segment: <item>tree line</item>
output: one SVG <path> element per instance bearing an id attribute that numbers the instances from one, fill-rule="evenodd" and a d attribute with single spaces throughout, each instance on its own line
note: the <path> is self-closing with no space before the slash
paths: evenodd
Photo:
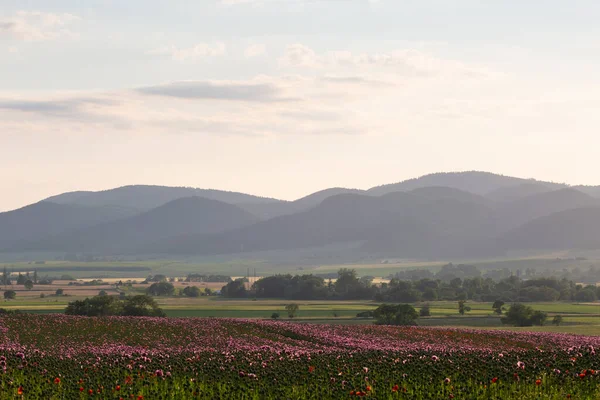
<path id="1" fill-rule="evenodd" d="M 374 300 L 378 302 L 402 302 L 407 303 L 442 300 L 451 301 L 467 300 L 492 302 L 498 300 L 509 302 L 564 301 L 591 302 L 600 298 L 600 288 L 593 285 L 580 285 L 565 278 L 540 278 L 524 279 L 514 276 L 499 280 L 479 277 L 465 278 L 455 277 L 449 280 L 434 278 L 424 278 L 417 280 L 404 280 L 393 278 L 387 283 L 376 285 L 372 283 L 372 277 L 359 277 L 354 269 L 339 269 L 336 281 L 311 274 L 299 275 L 282 274 L 261 278 L 249 287 L 243 279 L 232 281 L 223 286 L 220 295 L 233 298 L 280 298 L 292 300 L 324 300 L 331 299 L 354 300 Z"/>

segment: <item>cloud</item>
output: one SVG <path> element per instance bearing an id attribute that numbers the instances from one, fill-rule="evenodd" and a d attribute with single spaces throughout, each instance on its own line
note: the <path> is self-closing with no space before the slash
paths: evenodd
<path id="1" fill-rule="evenodd" d="M 166 56 L 171 58 L 176 61 L 183 62 L 191 60 L 203 59 L 204 58 L 222 56 L 226 54 L 226 47 L 224 43 L 220 42 L 213 43 L 215 44 L 200 43 L 192 47 L 186 48 L 179 48 L 176 46 L 167 46 L 152 50 L 147 53 L 148 55 Z"/>
<path id="2" fill-rule="evenodd" d="M 332 51 L 319 54 L 309 47 L 302 44 L 296 43 L 287 46 L 284 53 L 279 60 L 279 66 L 283 68 L 298 69 L 313 69 L 338 72 L 343 70 L 356 71 L 363 71 L 371 76 L 375 73 L 409 77 L 421 77 L 445 75 L 461 75 L 465 77 L 483 77 L 490 74 L 486 69 L 466 64 L 453 60 L 444 59 L 416 49 L 403 49 L 380 53 L 356 53 L 349 51 Z"/>
<path id="3" fill-rule="evenodd" d="M 256 102 L 269 102 L 290 100 L 282 96 L 281 89 L 274 85 L 269 83 L 237 82 L 211 81 L 181 81 L 160 85 L 144 87 L 136 89 L 141 94 L 173 97 L 183 99 L 198 99 L 221 100 Z"/>
<path id="4" fill-rule="evenodd" d="M 283 67 L 289 67 L 293 68 L 297 67 L 306 68 L 318 68 L 322 66 L 322 62 L 314 50 L 302 44 L 296 43 L 287 46 L 284 55 L 279 60 L 279 65 Z"/>
<path id="5" fill-rule="evenodd" d="M 266 46 L 263 44 L 255 44 L 248 46 L 245 50 L 244 54 L 246 58 L 251 58 L 259 56 L 266 54 Z"/>
<path id="6" fill-rule="evenodd" d="M 81 19 L 77 16 L 69 13 L 47 13 L 36 11 L 19 11 L 9 17 L 0 17 L 0 36 L 23 41 L 40 41 L 55 40 L 61 38 L 71 38 L 77 36 L 70 28 L 70 26 Z"/>

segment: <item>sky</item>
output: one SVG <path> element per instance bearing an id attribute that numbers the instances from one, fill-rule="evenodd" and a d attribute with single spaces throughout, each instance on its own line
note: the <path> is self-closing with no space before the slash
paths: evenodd
<path id="1" fill-rule="evenodd" d="M 104 189 L 131 184 L 150 184 L 231 190 L 291 200 L 328 187 L 366 188 L 440 171 L 482 170 L 509 175 L 576 184 L 600 184 L 598 161 L 600 157 L 600 3 L 596 0 L 287 0 L 0 0 L 0 211 L 14 209 L 66 191 Z"/>

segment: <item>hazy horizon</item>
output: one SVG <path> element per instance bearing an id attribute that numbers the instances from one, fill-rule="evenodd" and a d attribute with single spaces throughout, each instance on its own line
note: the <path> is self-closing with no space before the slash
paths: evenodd
<path id="1" fill-rule="evenodd" d="M 100 190 L 134 184 L 212 188 L 290 200 L 330 187 L 368 188 L 437 172 L 480 170 L 506 175 L 572 184 L 600 185 L 596 172 L 600 94 L 600 25 L 600 4 L 593 1 L 482 2 L 466 0 L 456 4 L 434 0 L 407 3 L 390 0 L 216 0 L 197 2 L 148 0 L 79 2 L 74 0 L 33 1 L 4 0 L 0 6 L 0 152 L 2 158 L 0 211 L 12 210 L 59 193 L 81 190 Z"/>

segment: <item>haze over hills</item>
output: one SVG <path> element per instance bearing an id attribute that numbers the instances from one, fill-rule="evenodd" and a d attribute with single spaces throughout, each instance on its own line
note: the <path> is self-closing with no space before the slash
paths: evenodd
<path id="1" fill-rule="evenodd" d="M 600 203 L 598 187 L 577 186 L 509 177 L 476 171 L 457 173 L 439 173 L 367 190 L 336 188 L 323 190 L 294 201 L 284 201 L 233 192 L 188 188 L 138 185 L 97 192 L 72 192 L 50 197 L 45 201 L 17 210 L 0 214 L 0 249 L 15 251 L 87 252 L 98 254 L 153 253 L 214 255 L 256 251 L 296 249 L 352 242 L 360 252 L 414 258 L 497 256 L 510 249 L 526 249 L 544 245 L 562 249 L 590 246 L 594 239 L 575 234 L 568 240 L 561 241 L 559 233 L 552 239 L 541 228 L 561 232 L 559 223 L 576 230 L 578 221 L 588 214 L 593 222 Z M 591 227 L 585 234 L 594 233 Z"/>
<path id="2" fill-rule="evenodd" d="M 133 209 L 139 211 L 146 211 L 177 199 L 196 196 L 233 204 L 249 204 L 278 202 L 279 200 L 255 196 L 242 193 L 208 189 L 203 189 L 184 187 L 174 187 L 143 185 L 131 185 L 108 190 L 94 192 L 90 191 L 82 191 L 65 193 L 47 198 L 46 201 L 61 204 L 73 204 L 87 206 L 117 206 Z"/>
<path id="3" fill-rule="evenodd" d="M 142 246 L 170 237 L 183 235 L 217 233 L 252 224 L 258 220 L 255 216 L 244 210 L 230 204 L 200 197 L 188 197 L 175 200 L 151 210 L 135 216 L 101 224 L 54 236 L 42 241 L 23 244 L 18 250 L 23 251 L 31 250 L 44 251 L 60 250 L 70 252 L 129 252 L 136 251 Z"/>
<path id="4" fill-rule="evenodd" d="M 92 226 L 100 223 L 112 221 L 132 215 L 132 210 L 116 206 L 110 207 L 89 207 L 67 204 L 58 204 L 46 201 L 42 201 L 13 211 L 0 213 L 0 249 L 5 249 L 24 241 L 39 239 L 52 235 L 59 234 L 88 226 Z"/>

